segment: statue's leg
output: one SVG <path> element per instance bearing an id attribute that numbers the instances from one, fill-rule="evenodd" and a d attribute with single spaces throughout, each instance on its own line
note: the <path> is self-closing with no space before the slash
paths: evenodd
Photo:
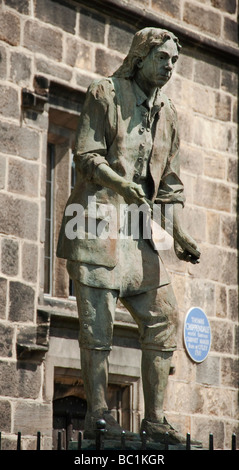
<path id="1" fill-rule="evenodd" d="M 141 432 L 145 431 L 149 439 L 158 442 L 165 442 L 166 432 L 168 433 L 168 444 L 176 445 L 177 444 L 186 444 L 186 437 L 180 433 L 171 425 L 167 421 L 165 417 L 163 408 L 165 393 L 167 385 L 170 367 L 172 355 L 174 353 L 154 350 L 150 350 L 144 349 L 142 352 L 142 377 L 145 407 L 145 415 L 141 425 Z M 201 442 L 191 439 L 191 445 L 202 447 Z"/>
<path id="2" fill-rule="evenodd" d="M 163 407 L 165 392 L 168 380 L 169 373 L 172 356 L 172 352 L 163 352 L 156 350 L 148 350 L 144 349 L 142 352 L 142 379 L 144 396 L 145 410 L 144 416 L 146 420 L 155 421 L 162 423 L 164 422 L 164 414 Z"/>
<path id="3" fill-rule="evenodd" d="M 75 286 L 80 325 L 79 339 L 81 354 L 81 361 L 82 373 L 87 402 L 87 411 L 85 421 L 85 428 L 84 437 L 88 439 L 95 439 L 96 421 L 103 418 L 106 423 L 106 428 L 107 432 L 105 436 L 108 439 L 120 438 L 122 429 L 115 419 L 111 416 L 108 410 L 107 399 L 108 375 L 108 358 L 112 346 L 113 324 L 116 304 L 118 297 L 118 291 L 91 287 L 84 285 L 75 280 Z M 134 433 L 126 432 L 126 437 L 130 439 L 135 437 Z"/>
<path id="4" fill-rule="evenodd" d="M 81 365 L 82 375 L 84 383 L 84 387 L 87 399 L 87 411 L 88 415 L 91 414 L 101 417 L 104 412 L 108 410 L 107 401 L 108 372 L 108 359 L 109 351 L 102 351 L 98 350 L 81 348 Z"/>
<path id="5" fill-rule="evenodd" d="M 126 306 L 138 324 L 142 349 L 142 377 L 145 407 L 145 416 L 142 422 L 141 430 L 146 432 L 148 439 L 158 442 L 164 442 L 166 433 L 168 433 L 168 442 L 171 444 L 186 443 L 186 438 L 173 428 L 167 421 L 164 415 L 163 406 L 173 352 L 176 348 L 176 337 L 178 317 L 178 311 L 176 299 L 171 284 L 167 284 L 154 290 L 149 290 L 144 293 L 133 296 L 125 297 L 121 299 L 122 303 Z"/>

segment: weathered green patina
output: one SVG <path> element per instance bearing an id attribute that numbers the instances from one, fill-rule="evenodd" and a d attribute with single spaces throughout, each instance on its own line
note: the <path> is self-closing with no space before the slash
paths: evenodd
<path id="1" fill-rule="evenodd" d="M 90 198 L 94 198 L 97 209 L 97 228 L 101 223 L 100 208 L 114 207 L 116 215 L 116 233 L 120 234 L 119 214 L 122 204 L 150 205 L 155 204 L 173 204 L 174 247 L 177 257 L 197 264 L 200 252 L 195 241 L 181 227 L 181 214 L 184 204 L 183 184 L 180 178 L 179 145 L 177 114 L 173 104 L 161 90 L 170 78 L 175 64 L 178 59 L 180 47 L 177 38 L 170 32 L 154 28 L 146 28 L 135 34 L 129 53 L 122 64 L 113 76 L 94 81 L 89 88 L 77 130 L 75 156 L 77 179 L 75 187 L 67 203 L 67 208 L 74 204 L 80 204 L 88 221 L 75 238 L 69 239 L 66 234 L 66 226 L 72 215 L 64 215 L 56 255 L 67 259 L 68 271 L 75 283 L 80 322 L 80 339 L 82 370 L 87 398 L 87 413 L 85 425 L 85 437 L 93 436 L 96 419 L 105 418 L 109 437 L 118 436 L 121 429 L 108 413 L 106 398 L 108 375 L 108 357 L 112 342 L 114 314 L 118 297 L 122 301 L 138 324 L 142 349 L 142 375 L 145 403 L 145 415 L 141 429 L 146 431 L 150 439 L 158 439 L 168 432 L 172 443 L 184 440 L 165 420 L 163 412 L 163 400 L 169 372 L 172 354 L 176 347 L 177 305 L 170 281 L 160 256 L 149 239 L 144 238 L 141 230 L 137 239 L 130 237 L 92 237 L 90 230 L 91 212 L 88 205 Z"/>

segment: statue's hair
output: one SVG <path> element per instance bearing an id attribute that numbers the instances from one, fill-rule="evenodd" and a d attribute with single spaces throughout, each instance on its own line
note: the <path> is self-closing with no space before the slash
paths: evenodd
<path id="1" fill-rule="evenodd" d="M 181 48 L 178 38 L 171 32 L 158 28 L 154 28 L 148 27 L 139 31 L 134 35 L 132 43 L 128 54 L 125 58 L 122 65 L 114 72 L 113 76 L 118 77 L 128 78 L 129 79 L 134 77 L 139 59 L 144 59 L 148 54 L 152 48 L 157 45 L 159 46 L 164 44 L 168 40 L 172 39 L 175 43 L 179 52 Z"/>

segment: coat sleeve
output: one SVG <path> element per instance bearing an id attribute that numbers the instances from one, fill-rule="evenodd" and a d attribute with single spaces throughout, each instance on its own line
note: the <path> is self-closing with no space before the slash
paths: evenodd
<path id="1" fill-rule="evenodd" d="M 108 110 L 112 96 L 111 83 L 106 79 L 97 81 L 93 81 L 88 90 L 82 112 L 80 117 L 76 134 L 76 141 L 74 155 L 74 160 L 77 168 L 87 180 L 92 180 L 97 166 L 103 163 L 108 164 L 106 159 L 107 151 L 107 141 L 106 137 L 108 124 Z"/>
<path id="2" fill-rule="evenodd" d="M 160 183 L 155 203 L 166 203 L 170 204 L 179 203 L 183 205 L 185 201 L 184 188 L 183 184 L 180 178 L 180 140 L 179 135 L 177 113 L 175 108 L 171 101 L 169 100 L 170 109 L 171 113 L 172 127 L 172 132 L 171 149 L 167 161 Z"/>

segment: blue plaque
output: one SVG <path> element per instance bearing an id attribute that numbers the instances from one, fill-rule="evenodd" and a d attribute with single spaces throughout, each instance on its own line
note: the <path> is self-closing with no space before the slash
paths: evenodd
<path id="1" fill-rule="evenodd" d="M 184 328 L 184 343 L 187 351 L 191 359 L 196 362 L 199 363 L 205 360 L 209 352 L 211 344 L 211 330 L 209 322 L 206 315 L 202 309 L 198 307 L 192 307 L 188 312 L 185 319 Z"/>

